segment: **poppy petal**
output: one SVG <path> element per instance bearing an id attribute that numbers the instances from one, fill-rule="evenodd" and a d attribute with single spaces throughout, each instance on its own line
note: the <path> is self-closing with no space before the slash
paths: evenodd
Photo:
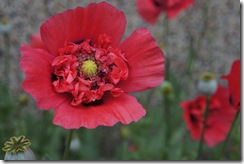
<path id="1" fill-rule="evenodd" d="M 81 106 L 77 107 L 73 106 L 66 102 L 61 105 L 55 109 L 54 114 L 53 124 L 61 126 L 67 129 L 77 129 L 81 127 L 89 128 L 90 129 L 95 128 L 100 125 L 105 126 L 112 126 L 119 121 L 124 124 L 128 124 L 132 121 L 137 121 L 147 113 L 140 103 L 139 104 L 135 98 L 125 93 L 115 98 L 108 95 L 104 98 L 104 102 L 98 106 L 87 106 L 89 107 Z"/>
<path id="2" fill-rule="evenodd" d="M 172 7 L 172 8 L 167 10 L 166 8 L 166 14 L 168 19 L 172 19 L 176 17 L 178 14 L 184 10 L 185 10 L 191 5 L 194 3 L 194 0 L 182 0 L 178 6 Z"/>
<path id="3" fill-rule="evenodd" d="M 225 140 L 226 136 L 228 133 L 230 129 L 231 125 L 230 123 L 226 122 L 215 122 L 215 126 L 214 124 L 213 127 L 208 129 L 204 135 L 204 140 L 209 147 L 213 147 L 221 142 Z"/>
<path id="4" fill-rule="evenodd" d="M 28 46 L 24 45 L 19 49 L 22 55 L 22 56 L 20 60 L 20 65 L 21 69 L 25 72 L 26 78 L 23 83 L 23 86 L 22 84 L 24 90 L 32 95 L 36 101 L 39 108 L 44 110 L 48 110 L 55 107 L 59 106 L 65 99 L 67 99 L 64 95 L 56 93 L 53 89 L 51 81 L 51 62 L 54 58 L 45 51 L 41 49 L 34 49 Z"/>
<path id="5" fill-rule="evenodd" d="M 41 37 L 39 33 L 35 33 L 37 34 L 33 34 L 30 40 L 30 47 L 34 48 L 38 48 L 45 49 L 45 48 L 42 41 Z"/>
<path id="6" fill-rule="evenodd" d="M 241 83 L 240 74 L 240 60 L 235 60 L 233 63 L 229 74 L 224 76 L 221 76 L 222 79 L 226 79 L 228 82 L 228 87 L 232 97 L 231 98 L 232 102 L 237 110 L 240 110 L 240 98 L 241 92 L 240 85 L 241 87 L 240 81 Z"/>
<path id="7" fill-rule="evenodd" d="M 155 6 L 155 5 L 152 0 L 137 0 L 136 3 L 137 10 L 138 12 L 145 21 L 151 24 L 155 24 L 159 16 L 162 11 L 163 10 L 159 7 Z"/>
<path id="8" fill-rule="evenodd" d="M 149 30 L 145 28 L 141 28 L 136 30 L 125 40 L 118 46 L 125 54 L 125 56 L 129 64 L 129 73 L 128 77 L 126 81 L 122 81 L 118 86 L 127 92 L 135 92 L 140 91 L 158 86 L 163 80 L 164 76 L 164 55 L 160 48 L 157 46 L 156 42 L 152 37 Z"/>
<path id="9" fill-rule="evenodd" d="M 89 4 L 86 8 L 78 7 L 72 10 L 68 10 L 62 13 L 56 15 L 47 20 L 41 27 L 41 36 L 44 44 L 52 55 L 57 55 L 58 49 L 64 47 L 65 42 L 71 42 L 75 43 L 87 39 L 91 39 L 92 43 L 97 42 L 99 35 L 104 34 L 110 37 L 114 44 L 117 45 L 120 41 L 124 32 L 126 24 L 126 20 L 125 15 L 121 11 L 110 5 L 104 2 L 97 4 L 93 3 Z"/>

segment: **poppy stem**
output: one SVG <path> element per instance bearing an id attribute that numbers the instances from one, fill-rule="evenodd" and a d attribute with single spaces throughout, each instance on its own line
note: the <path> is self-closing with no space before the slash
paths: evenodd
<path id="1" fill-rule="evenodd" d="M 232 130 L 233 131 L 235 123 L 238 118 L 240 111 L 237 111 L 237 112 L 231 126 L 231 128 L 228 134 L 227 135 L 227 136 L 224 142 L 221 150 L 216 159 L 219 159 L 223 154 L 226 148 L 226 147 L 231 135 Z"/>
<path id="2" fill-rule="evenodd" d="M 3 69 L 5 77 L 4 79 L 3 79 L 6 84 L 10 83 L 9 82 L 9 73 L 10 75 L 9 71 L 10 67 L 9 61 L 9 57 L 10 53 L 9 55 L 10 42 L 9 33 L 4 33 L 3 37 L 5 46 L 7 48 L 5 48 L 3 53 L 3 57 L 4 63 L 3 61 L 4 67 L 4 71 Z"/>
<path id="3" fill-rule="evenodd" d="M 168 98 L 166 97 L 165 96 L 164 101 L 165 106 L 163 110 L 164 110 L 164 114 L 165 126 L 166 124 L 165 129 L 165 136 L 164 147 L 165 149 L 163 158 L 166 159 L 168 159 L 168 150 L 170 138 L 171 132 L 170 114 L 170 103 Z"/>
<path id="4" fill-rule="evenodd" d="M 69 132 L 69 135 L 66 141 L 65 152 L 64 153 L 63 160 L 67 160 L 68 158 L 70 147 L 71 142 L 73 134 L 73 130 L 72 128 Z"/>
<path id="5" fill-rule="evenodd" d="M 200 139 L 198 150 L 198 155 L 196 159 L 198 160 L 202 158 L 201 157 L 203 147 L 204 135 L 205 133 L 207 120 L 208 114 L 209 108 L 208 110 L 210 101 L 210 96 L 208 95 L 206 95 L 206 109 L 204 113 L 204 117 L 203 128 Z"/>

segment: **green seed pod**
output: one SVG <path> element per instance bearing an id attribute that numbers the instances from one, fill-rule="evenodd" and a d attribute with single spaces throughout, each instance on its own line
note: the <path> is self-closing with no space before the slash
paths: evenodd
<path id="1" fill-rule="evenodd" d="M 5 160 L 35 160 L 35 156 L 32 150 L 28 147 L 24 152 L 12 153 L 6 152 L 4 159 Z"/>
<path id="2" fill-rule="evenodd" d="M 217 82 L 213 74 L 212 74 L 208 72 L 204 72 L 204 73 L 200 75 L 200 79 L 198 83 L 198 86 L 197 87 L 200 92 L 207 95 L 211 95 L 211 94 L 215 93 L 215 92 L 217 88 Z"/>
<path id="3" fill-rule="evenodd" d="M 4 147 L 1 149 L 6 152 L 4 159 L 5 160 L 35 160 L 35 158 L 34 154 L 30 148 L 29 147 L 31 144 L 29 140 L 24 138 L 26 137 L 22 135 L 18 137 L 16 137 L 14 136 L 10 138 L 10 141 L 6 141 L 4 144 Z"/>
<path id="4" fill-rule="evenodd" d="M 77 152 L 81 150 L 81 144 L 80 140 L 77 135 L 74 134 L 72 140 L 71 139 L 70 150 L 73 152 Z"/>
<path id="5" fill-rule="evenodd" d="M 6 34 L 10 32 L 12 28 L 12 23 L 11 25 L 7 17 L 0 17 L 0 32 Z"/>

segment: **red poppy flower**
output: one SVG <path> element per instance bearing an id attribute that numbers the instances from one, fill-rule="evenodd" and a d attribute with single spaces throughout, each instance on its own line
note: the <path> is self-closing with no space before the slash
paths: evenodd
<path id="1" fill-rule="evenodd" d="M 210 101 L 205 131 L 204 137 L 204 141 L 210 148 L 221 142 L 225 140 L 225 138 L 229 131 L 236 112 L 231 105 L 228 100 L 229 98 L 229 94 L 228 90 L 219 85 L 217 91 L 211 96 Z M 204 113 L 206 109 L 206 97 L 203 95 L 199 95 L 195 100 L 185 101 L 180 104 L 180 107 L 184 110 L 183 114 L 183 118 L 187 125 L 187 127 L 191 134 L 192 139 L 199 141 L 201 136 L 202 130 L 203 132 Z"/>
<path id="2" fill-rule="evenodd" d="M 176 17 L 181 11 L 187 9 L 192 3 L 193 5 L 194 0 L 137 0 L 136 3 L 137 9 L 142 18 L 147 22 L 151 24 L 155 24 L 159 16 L 162 12 L 165 12 L 168 19 L 172 19 Z"/>
<path id="3" fill-rule="evenodd" d="M 231 102 L 237 110 L 240 110 L 240 85 L 241 87 L 240 80 L 240 60 L 235 60 L 232 65 L 232 66 L 231 70 L 229 74 L 224 76 L 221 76 L 222 79 L 226 79 L 228 82 L 228 87 L 231 95 L 230 100 Z"/>
<path id="4" fill-rule="evenodd" d="M 164 57 L 163 53 L 150 34 L 149 30 L 143 28 L 137 29 L 126 39 L 122 42 L 120 42 L 124 32 L 126 24 L 125 16 L 121 11 L 104 2 L 98 4 L 92 3 L 85 8 L 80 7 L 55 15 L 43 23 L 40 29 L 41 39 L 45 49 L 35 48 L 26 45 L 22 45 L 20 50 L 22 55 L 20 63 L 21 69 L 25 72 L 26 78 L 23 83 L 23 89 L 31 94 L 35 99 L 39 108 L 45 110 L 49 110 L 54 107 L 54 116 L 53 123 L 68 129 L 84 127 L 89 128 L 94 128 L 100 125 L 107 126 L 111 126 L 119 121 L 124 124 L 128 124 L 132 121 L 137 121 L 147 113 L 142 106 L 135 98 L 127 93 L 146 90 L 157 86 L 162 82 L 164 74 Z"/>

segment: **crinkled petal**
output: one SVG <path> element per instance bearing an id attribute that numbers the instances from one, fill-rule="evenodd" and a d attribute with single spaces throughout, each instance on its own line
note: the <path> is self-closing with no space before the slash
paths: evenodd
<path id="1" fill-rule="evenodd" d="M 123 51 L 128 62 L 129 68 L 129 74 L 127 80 L 119 82 L 118 87 L 127 92 L 135 92 L 144 90 L 152 88 L 157 86 L 163 81 L 164 77 L 164 55 L 160 48 L 157 46 L 156 42 L 152 37 L 149 30 L 145 28 L 141 28 L 136 30 L 125 40 L 118 47 Z"/>
<path id="2" fill-rule="evenodd" d="M 32 95 L 36 101 L 39 108 L 44 110 L 48 110 L 55 107 L 59 106 L 62 102 L 66 100 L 67 98 L 65 95 L 56 93 L 53 89 L 53 88 L 51 80 L 51 63 L 53 59 L 54 58 L 45 51 L 41 49 L 34 49 L 28 46 L 24 45 L 22 45 L 20 49 L 22 56 L 20 60 L 20 65 L 21 69 L 25 72 L 26 77 L 22 85 L 24 90 Z"/>
<path id="3" fill-rule="evenodd" d="M 190 131 L 192 139 L 196 140 L 197 142 L 200 138 L 201 132 L 201 127 L 200 127 L 198 122 L 194 122 L 191 117 L 191 112 L 192 112 L 190 107 L 192 104 L 192 102 L 190 101 L 185 101 L 181 103 L 180 106 L 183 110 L 183 119 L 185 122 L 188 130 Z"/>
<path id="4" fill-rule="evenodd" d="M 78 7 L 72 10 L 68 10 L 62 13 L 56 15 L 47 20 L 41 27 L 41 36 L 44 44 L 50 52 L 51 54 L 55 55 L 58 53 L 58 49 L 64 47 L 65 42 L 79 42 L 86 39 L 90 39 L 93 43 L 97 42 L 100 34 L 105 34 L 110 37 L 114 44 L 117 45 L 120 41 L 123 35 L 125 28 L 126 24 L 126 20 L 125 15 L 121 11 L 110 5 L 107 3 L 103 2 L 98 4 L 93 3 L 89 4 L 86 8 Z"/>
<path id="5" fill-rule="evenodd" d="M 77 129 L 81 127 L 89 128 L 90 129 L 95 128 L 98 126 L 112 126 L 119 121 L 123 124 L 128 124 L 132 121 L 137 121 L 147 113 L 140 103 L 139 104 L 135 98 L 125 93 L 115 98 L 108 95 L 104 96 L 104 103 L 96 106 L 80 106 L 74 107 L 76 106 L 71 106 L 69 102 L 65 102 L 57 108 L 55 109 L 54 114 L 53 124 L 61 126 L 67 129 Z"/>

